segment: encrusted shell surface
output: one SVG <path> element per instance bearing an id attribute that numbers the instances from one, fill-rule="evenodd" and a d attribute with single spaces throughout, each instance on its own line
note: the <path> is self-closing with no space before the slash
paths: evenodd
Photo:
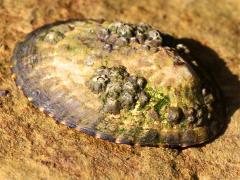
<path id="1" fill-rule="evenodd" d="M 88 20 L 75 20 L 47 25 L 38 29 L 28 35 L 23 42 L 18 43 L 15 49 L 13 57 L 13 71 L 17 84 L 28 98 L 34 105 L 57 121 L 70 127 L 96 137 L 118 143 L 129 144 L 138 144 L 148 146 L 156 146 L 160 145 L 174 147 L 178 146 L 183 147 L 199 144 L 208 141 L 216 136 L 222 127 L 223 108 L 218 91 L 208 79 L 208 75 L 201 71 L 198 66 L 182 58 L 178 52 L 179 48 L 185 50 L 180 44 L 175 48 L 164 45 L 168 44 L 164 34 L 148 25 L 142 24 L 135 25 L 126 23 Z"/>

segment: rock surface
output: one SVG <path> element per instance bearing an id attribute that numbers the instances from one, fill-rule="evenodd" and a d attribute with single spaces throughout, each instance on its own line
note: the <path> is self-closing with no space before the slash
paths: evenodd
<path id="1" fill-rule="evenodd" d="M 240 134 L 240 108 L 240 78 L 240 28 L 240 3 L 236 0 L 230 0 L 222 2 L 215 0 L 208 0 L 197 1 L 187 0 L 183 2 L 178 0 L 166 1 L 162 0 L 146 1 L 129 1 L 125 0 L 117 1 L 106 0 L 102 1 L 85 1 L 75 0 L 71 1 L 27 0 L 20 1 L 6 0 L 0 0 L 0 89 L 9 91 L 8 95 L 0 97 L 0 164 L 0 179 L 88 179 L 92 177 L 104 179 L 128 178 L 143 179 L 150 178 L 155 179 L 159 178 L 184 179 L 213 179 L 218 178 L 231 179 L 240 177 Z M 51 119 L 32 106 L 17 87 L 12 79 L 10 70 L 11 64 L 10 58 L 16 42 L 22 39 L 25 35 L 43 24 L 53 22 L 57 20 L 65 20 L 71 18 L 102 18 L 112 20 L 120 20 L 132 23 L 144 22 L 154 26 L 164 32 L 172 34 L 178 37 L 182 43 L 188 46 L 192 54 L 214 77 L 222 90 L 226 102 L 227 112 L 226 128 L 222 135 L 210 143 L 201 146 L 179 150 L 175 149 L 140 147 L 133 147 L 126 145 L 118 145 L 99 140 L 57 124 Z"/>

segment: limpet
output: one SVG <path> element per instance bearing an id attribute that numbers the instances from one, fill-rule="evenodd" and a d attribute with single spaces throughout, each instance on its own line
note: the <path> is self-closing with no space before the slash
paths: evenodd
<path id="1" fill-rule="evenodd" d="M 198 72 L 206 73 L 186 60 L 178 52 L 183 49 L 183 53 L 190 53 L 186 46 L 180 44 L 176 47 L 167 47 L 168 40 L 163 33 L 146 24 L 132 24 L 121 22 L 115 22 L 88 20 L 71 20 L 47 25 L 40 28 L 27 35 L 24 41 L 17 43 L 12 59 L 13 65 L 12 71 L 17 85 L 34 105 L 57 121 L 69 127 L 88 134 L 92 136 L 113 142 L 125 144 L 135 144 L 148 146 L 186 147 L 206 142 L 214 138 L 221 131 L 224 111 L 217 87 Z"/>

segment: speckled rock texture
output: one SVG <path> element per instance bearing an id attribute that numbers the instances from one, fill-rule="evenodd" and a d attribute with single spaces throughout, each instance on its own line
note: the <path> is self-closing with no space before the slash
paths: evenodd
<path id="1" fill-rule="evenodd" d="M 175 0 L 131 1 L 127 0 L 115 1 L 97 1 L 93 0 L 87 1 L 53 1 L 45 0 L 41 1 L 27 0 L 20 1 L 6 0 L 0 0 L 0 115 L 0 164 L 0 179 L 100 179 L 165 179 L 238 179 L 240 175 L 240 155 L 239 151 L 240 145 L 240 107 L 240 45 L 240 28 L 240 3 L 236 0 L 199 0 L 195 1 L 189 0 L 183 1 Z M 131 23 L 143 22 L 151 25 L 178 38 L 181 43 L 189 47 L 191 55 L 198 60 L 213 77 L 221 88 L 227 108 L 227 117 L 224 130 L 220 136 L 210 143 L 195 147 L 183 149 L 170 149 L 150 147 L 133 147 L 126 145 L 120 145 L 93 138 L 56 123 L 37 109 L 35 109 L 15 84 L 11 77 L 11 56 L 16 42 L 22 40 L 27 33 L 47 23 L 51 23 L 60 20 L 75 19 L 77 18 L 86 18 L 116 20 L 120 20 Z"/>

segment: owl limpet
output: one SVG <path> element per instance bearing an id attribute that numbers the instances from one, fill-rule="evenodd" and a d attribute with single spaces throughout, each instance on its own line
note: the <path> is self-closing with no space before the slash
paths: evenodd
<path id="1" fill-rule="evenodd" d="M 16 83 L 32 103 L 42 111 L 54 118 L 56 121 L 98 138 L 124 144 L 139 144 L 145 146 L 154 146 L 185 147 L 203 143 L 215 137 L 222 127 L 223 107 L 217 88 L 209 80 L 208 75 L 196 65 L 182 58 L 179 54 L 179 49 L 189 51 L 183 45 L 179 45 L 175 48 L 166 46 L 168 40 L 163 33 L 145 24 L 132 24 L 117 22 L 86 20 L 73 20 L 47 25 L 40 28 L 29 34 L 23 42 L 18 43 L 14 51 L 13 60 L 13 71 Z"/>

